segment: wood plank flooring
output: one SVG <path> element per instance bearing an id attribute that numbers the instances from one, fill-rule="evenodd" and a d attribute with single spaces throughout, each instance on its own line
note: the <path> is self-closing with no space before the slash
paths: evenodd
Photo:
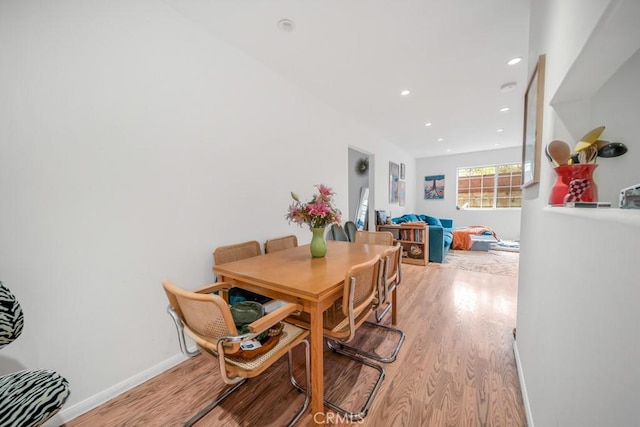
<path id="1" fill-rule="evenodd" d="M 397 326 L 407 334 L 396 362 L 384 365 L 386 377 L 366 418 L 357 424 L 371 426 L 525 426 L 526 422 L 512 347 L 516 312 L 517 278 L 467 271 L 432 263 L 426 267 L 403 265 L 403 282 L 398 289 L 399 313 Z M 69 422 L 64 426 L 180 426 L 226 388 L 210 359 L 196 356 L 97 408 Z M 196 426 L 284 426 L 303 402 L 303 395 L 293 389 L 288 380 L 286 357 L 260 376 L 248 382 L 199 422 Z M 350 409 L 360 408 L 372 386 L 375 372 L 326 349 L 325 354 L 325 396 Z M 355 345 L 385 354 L 390 345 L 384 335 L 367 327 L 353 340 Z M 296 353 L 296 378 L 304 383 L 302 351 Z M 298 426 L 311 426 L 311 416 L 308 409 Z M 339 420 L 327 418 L 327 424 L 350 425 Z M 390 323 L 389 314 L 383 322 Z"/>

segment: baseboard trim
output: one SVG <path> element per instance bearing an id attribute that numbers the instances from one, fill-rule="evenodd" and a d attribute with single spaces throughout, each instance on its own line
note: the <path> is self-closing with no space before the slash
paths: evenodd
<path id="1" fill-rule="evenodd" d="M 45 423 L 43 427 L 51 427 L 60 426 L 85 413 L 103 404 L 117 396 L 137 386 L 188 359 L 188 358 L 180 353 L 111 387 L 91 397 L 68 408 L 64 408 L 57 414 Z"/>
<path id="2" fill-rule="evenodd" d="M 534 427 L 534 424 L 531 412 L 526 385 L 522 368 L 516 340 L 515 339 L 513 345 L 516 367 L 520 383 L 520 387 L 524 406 L 525 414 L 527 422 L 528 427 Z"/>

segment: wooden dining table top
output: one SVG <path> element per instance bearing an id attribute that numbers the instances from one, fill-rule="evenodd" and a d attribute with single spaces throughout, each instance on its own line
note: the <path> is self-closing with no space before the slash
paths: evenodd
<path id="1" fill-rule="evenodd" d="M 342 286 L 347 272 L 353 265 L 360 264 L 380 255 L 389 247 L 385 245 L 376 245 L 328 240 L 326 257 L 316 258 L 311 257 L 309 245 L 304 245 L 263 255 L 217 265 L 213 267 L 214 272 L 226 279 L 233 279 L 306 300 L 319 301 Z"/>

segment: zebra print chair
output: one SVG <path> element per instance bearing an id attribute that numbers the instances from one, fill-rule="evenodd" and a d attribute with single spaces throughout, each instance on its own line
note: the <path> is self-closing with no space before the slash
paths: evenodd
<path id="1" fill-rule="evenodd" d="M 69 385 L 66 379 L 56 372 L 50 370 L 38 369 L 36 370 L 24 370 L 11 374 L 0 376 L 0 426 L 16 426 L 25 427 L 40 426 L 57 413 L 66 401 L 70 393 Z M 4 347 L 18 338 L 22 331 L 24 322 L 23 312 L 19 303 L 9 289 L 0 282 L 0 348 Z"/>

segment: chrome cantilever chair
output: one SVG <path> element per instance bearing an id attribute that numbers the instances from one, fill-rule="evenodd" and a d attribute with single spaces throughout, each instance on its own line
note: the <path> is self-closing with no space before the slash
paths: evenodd
<path id="1" fill-rule="evenodd" d="M 355 242 L 355 236 L 357 229 L 357 227 L 355 223 L 351 221 L 346 221 L 344 225 L 344 229 L 350 242 Z"/>
<path id="2" fill-rule="evenodd" d="M 354 338 L 357 329 L 367 318 L 372 312 L 376 301 L 381 265 L 380 256 L 376 257 L 367 262 L 352 266 L 345 276 L 341 308 L 337 310 L 328 310 L 323 317 L 323 333 L 328 343 L 332 341 L 337 343 L 348 342 Z M 353 352 L 343 351 L 337 345 L 329 347 L 335 352 L 346 356 L 358 362 L 373 368 L 379 372 L 374 385 L 363 407 L 357 412 L 349 411 L 326 399 L 324 401 L 325 405 L 337 412 L 352 420 L 360 420 L 365 417 L 372 402 L 385 376 L 383 367 Z M 290 322 L 305 328 L 310 328 L 309 316 L 306 312 L 298 315 L 289 317 Z"/>
<path id="3" fill-rule="evenodd" d="M 290 248 L 297 247 L 298 245 L 297 237 L 294 235 L 290 235 L 281 237 L 267 240 L 264 245 L 265 253 L 269 253 Z"/>
<path id="4" fill-rule="evenodd" d="M 301 305 L 289 303 L 248 325 L 250 333 L 239 335 L 227 302 L 219 296 L 212 293 L 223 289 L 227 284 L 223 282 L 207 286 L 195 291 L 185 291 L 166 279 L 163 284 L 171 309 L 183 324 L 185 332 L 194 340 L 201 353 L 215 361 L 223 381 L 232 386 L 190 419 L 184 426 L 191 426 L 211 411 L 221 402 L 249 379 L 258 376 L 287 353 L 290 379 L 294 386 L 306 394 L 302 407 L 296 412 L 288 425 L 292 426 L 298 421 L 308 406 L 310 399 L 310 364 L 309 345 L 307 339 L 309 331 L 285 322 L 278 342 L 272 349 L 250 360 L 239 356 L 241 351 L 240 344 L 257 336 L 293 313 L 302 309 Z M 305 348 L 306 389 L 301 387 L 294 379 L 292 367 L 293 363 L 291 349 L 302 343 Z"/>
<path id="5" fill-rule="evenodd" d="M 405 338 L 404 332 L 396 328 L 380 324 L 379 323 L 396 302 L 396 290 L 401 278 L 401 267 L 402 247 L 399 242 L 395 246 L 391 247 L 384 252 L 381 257 L 381 269 L 382 273 L 379 281 L 377 295 L 378 300 L 374 307 L 375 316 L 377 323 L 367 321 L 363 323 L 372 327 L 378 328 L 398 336 L 397 342 L 389 356 L 384 356 L 342 343 L 338 343 L 339 348 L 352 354 L 362 355 L 371 359 L 385 363 L 389 363 L 395 361 Z M 392 318 L 392 324 L 396 324 L 396 319 Z M 331 349 L 332 345 L 330 341 L 328 345 Z"/>
<path id="6" fill-rule="evenodd" d="M 261 255 L 261 250 L 259 242 L 255 241 L 247 241 L 247 242 L 217 247 L 213 253 L 214 264 L 220 264 L 239 260 L 255 256 Z M 245 299 L 257 301 L 263 303 L 269 301 L 270 299 L 261 295 L 240 289 L 226 286 L 221 289 L 225 295 L 224 297 L 233 303 L 238 299 Z M 198 354 L 199 350 L 190 351 L 186 343 L 183 327 L 183 324 L 178 317 L 175 312 L 171 310 L 171 306 L 167 306 L 167 311 L 172 318 L 176 327 L 180 349 L 183 354 L 188 357 L 192 357 Z M 224 277 L 216 277 L 216 282 L 224 282 Z"/>
<path id="7" fill-rule="evenodd" d="M 64 377 L 55 371 L 42 369 L 31 369 L 0 376 L 0 426 L 41 426 L 62 408 L 70 394 L 69 383 Z M 21 306 L 11 291 L 0 282 L 0 349 L 11 343 L 21 335 L 24 323 L 24 317 Z"/>

